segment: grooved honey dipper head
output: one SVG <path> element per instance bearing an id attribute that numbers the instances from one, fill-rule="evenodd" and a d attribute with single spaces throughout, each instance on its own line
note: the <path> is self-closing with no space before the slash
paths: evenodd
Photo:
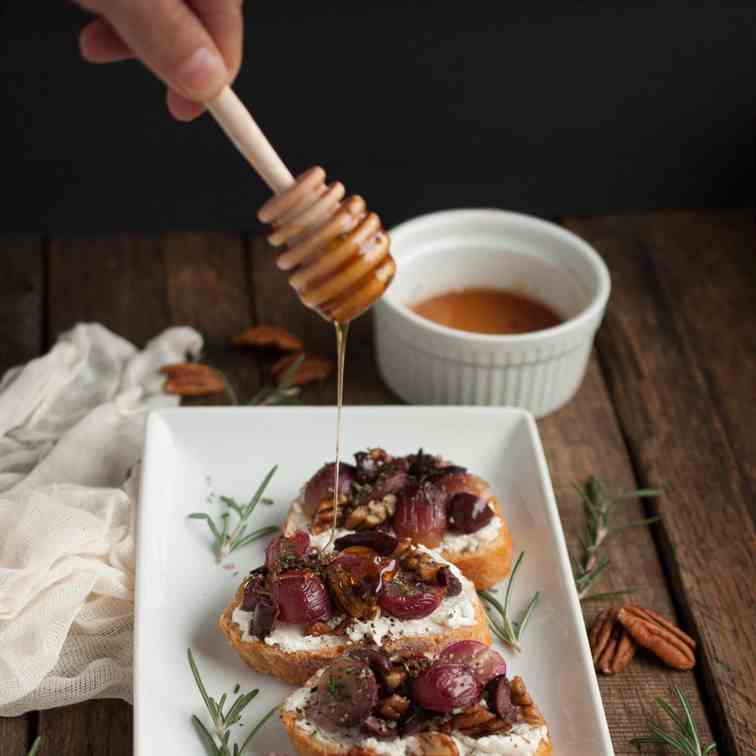
<path id="1" fill-rule="evenodd" d="M 366 310 L 383 294 L 395 275 L 396 265 L 389 251 L 389 238 L 378 216 L 368 210 L 363 199 L 358 196 L 345 197 L 345 188 L 339 181 L 327 186 L 325 182 L 325 170 L 314 166 L 299 176 L 290 188 L 267 201 L 259 211 L 257 218 L 273 227 L 267 239 L 273 246 L 286 248 L 277 257 L 278 268 L 290 272 L 289 281 L 304 303 L 329 320 L 347 322 Z"/>

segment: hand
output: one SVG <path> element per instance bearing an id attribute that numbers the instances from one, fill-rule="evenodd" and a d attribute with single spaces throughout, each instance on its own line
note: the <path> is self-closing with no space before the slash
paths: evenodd
<path id="1" fill-rule="evenodd" d="M 210 100 L 235 78 L 241 64 L 243 27 L 241 0 L 80 0 L 78 4 L 100 16 L 81 30 L 79 41 L 82 58 L 93 63 L 109 63 L 137 57 L 167 85 L 167 107 L 178 120 L 190 121 L 203 112 L 203 103 Z"/>

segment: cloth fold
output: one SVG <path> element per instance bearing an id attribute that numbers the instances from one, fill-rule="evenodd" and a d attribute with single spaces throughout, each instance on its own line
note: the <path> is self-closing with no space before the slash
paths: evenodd
<path id="1" fill-rule="evenodd" d="M 0 716 L 14 716 L 33 710 L 62 706 L 97 697 L 116 697 L 132 701 L 132 666 L 135 490 L 146 417 L 149 409 L 177 404 L 177 398 L 163 394 L 160 366 L 199 355 L 203 338 L 191 328 L 168 328 L 141 350 L 99 324 L 81 324 L 61 336 L 48 354 L 7 372 L 0 382 Z"/>

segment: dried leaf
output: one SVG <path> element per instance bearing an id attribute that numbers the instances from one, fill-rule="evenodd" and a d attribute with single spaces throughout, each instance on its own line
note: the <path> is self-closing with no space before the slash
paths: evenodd
<path id="1" fill-rule="evenodd" d="M 306 354 L 300 364 L 291 380 L 292 385 L 302 386 L 312 382 L 328 378 L 333 371 L 334 365 L 330 359 L 320 355 Z M 273 375 L 279 382 L 281 377 L 300 355 L 295 354 L 287 356 L 276 362 L 272 368 Z"/>
<path id="2" fill-rule="evenodd" d="M 297 352 L 303 349 L 303 342 L 284 328 L 279 326 L 261 325 L 250 327 L 233 338 L 232 343 L 237 346 L 264 347 L 275 347 L 284 351 Z"/>
<path id="3" fill-rule="evenodd" d="M 223 394 L 226 390 L 226 383 L 223 376 L 220 372 L 206 364 L 191 362 L 185 362 L 166 365 L 161 368 L 160 372 L 168 377 L 163 387 L 164 392 L 181 396 L 203 396 L 215 394 Z"/>

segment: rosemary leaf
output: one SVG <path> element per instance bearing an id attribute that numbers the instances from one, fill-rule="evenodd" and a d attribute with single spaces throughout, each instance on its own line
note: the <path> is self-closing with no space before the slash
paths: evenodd
<path id="1" fill-rule="evenodd" d="M 241 753 L 245 750 L 247 746 L 267 720 L 280 708 L 281 704 L 277 704 L 267 712 L 263 718 L 259 721 L 244 741 L 238 752 Z"/>
<path id="2" fill-rule="evenodd" d="M 508 582 L 503 606 L 490 591 L 480 591 L 479 594 L 486 604 L 486 610 L 490 626 L 496 636 L 503 642 L 517 652 L 521 652 L 521 638 L 532 614 L 541 596 L 541 592 L 536 592 L 531 599 L 521 619 L 517 622 L 511 619 L 509 608 L 516 576 L 524 558 L 526 552 L 521 552 L 515 561 Z"/>
<path id="3" fill-rule="evenodd" d="M 585 531 L 578 540 L 582 552 L 580 558 L 572 560 L 575 583 L 580 601 L 588 599 L 591 587 L 609 566 L 608 557 L 598 554 L 599 550 L 608 538 L 631 528 L 644 527 L 659 521 L 659 516 L 652 516 L 617 525 L 610 525 L 610 516 L 618 504 L 634 499 L 654 497 L 661 495 L 661 491 L 654 489 L 640 489 L 615 495 L 609 493 L 604 483 L 592 475 L 583 486 L 575 485 L 583 503 L 585 518 Z M 622 590 L 600 594 L 604 597 L 623 594 L 629 591 Z"/>
<path id="4" fill-rule="evenodd" d="M 250 400 L 249 404 L 260 406 L 299 404 L 299 395 L 301 390 L 299 386 L 294 385 L 294 379 L 299 368 L 305 358 L 305 353 L 301 353 L 292 363 L 281 376 L 279 380 L 273 385 L 265 386 Z"/>
<path id="5" fill-rule="evenodd" d="M 224 708 L 229 698 L 229 693 L 223 693 L 217 702 L 207 691 L 191 650 L 187 648 L 187 658 L 196 684 L 211 719 L 213 732 L 194 714 L 191 718 L 192 724 L 208 756 L 237 756 L 242 753 L 262 726 L 279 708 L 280 704 L 272 708 L 253 728 L 240 747 L 235 741 L 230 751 L 231 728 L 239 722 L 243 711 L 258 694 L 260 689 L 254 689 L 246 693 L 240 694 L 224 714 Z M 239 691 L 238 683 L 234 690 L 234 695 Z"/>
<path id="6" fill-rule="evenodd" d="M 673 686 L 672 690 L 680 707 L 681 713 L 676 712 L 669 703 L 660 698 L 656 698 L 656 703 L 669 718 L 673 726 L 671 731 L 666 729 L 654 719 L 650 720 L 648 726 L 651 734 L 635 738 L 630 741 L 640 751 L 642 745 L 665 746 L 684 756 L 704 756 L 716 750 L 716 743 L 712 743 L 703 748 L 697 732 L 689 704 L 682 690 L 677 686 Z"/>
<path id="7" fill-rule="evenodd" d="M 41 747 L 42 741 L 41 736 L 38 736 L 33 743 L 29 752 L 28 751 L 28 756 L 38 756 Z"/>
<path id="8" fill-rule="evenodd" d="M 195 512 L 188 515 L 189 518 L 206 521 L 214 540 L 213 547 L 218 562 L 222 562 L 234 551 L 278 530 L 275 526 L 266 526 L 247 534 L 249 520 L 260 500 L 267 504 L 272 503 L 270 499 L 263 498 L 264 492 L 277 469 L 277 464 L 269 471 L 248 503 L 242 505 L 230 496 L 218 496 L 217 500 L 225 506 L 226 510 L 220 516 L 220 527 L 207 512 Z M 236 517 L 236 523 L 232 528 L 230 519 L 232 514 Z M 217 497 L 209 497 L 210 502 Z"/>

